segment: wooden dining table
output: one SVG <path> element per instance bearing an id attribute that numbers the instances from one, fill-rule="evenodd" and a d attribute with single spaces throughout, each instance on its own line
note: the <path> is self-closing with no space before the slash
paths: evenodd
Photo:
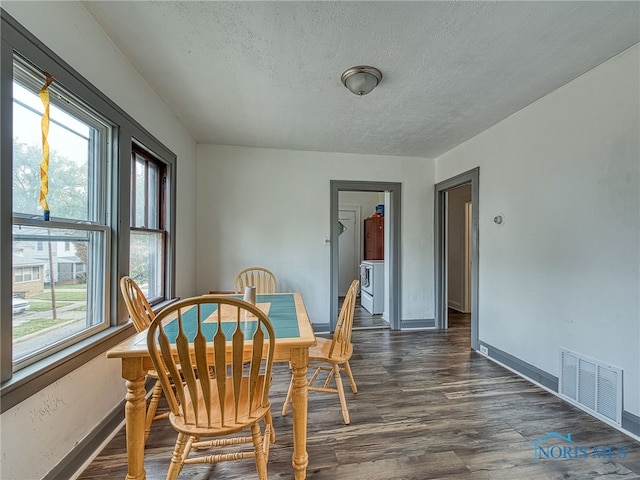
<path id="1" fill-rule="evenodd" d="M 296 480 L 305 479 L 308 462 L 308 456 L 306 448 L 308 395 L 307 386 L 307 370 L 309 359 L 309 347 L 316 343 L 315 336 L 302 297 L 300 293 L 261 294 L 256 296 L 256 305 L 268 314 L 276 333 L 274 361 L 289 362 L 293 373 L 293 390 L 292 394 L 293 410 L 293 445 L 292 464 Z M 107 358 L 120 358 L 122 366 L 122 376 L 126 381 L 126 392 L 125 419 L 128 472 L 125 480 L 145 480 L 144 457 L 145 442 L 144 437 L 146 406 L 145 378 L 148 371 L 153 369 L 147 346 L 146 331 L 142 331 L 117 345 L 107 352 Z"/>

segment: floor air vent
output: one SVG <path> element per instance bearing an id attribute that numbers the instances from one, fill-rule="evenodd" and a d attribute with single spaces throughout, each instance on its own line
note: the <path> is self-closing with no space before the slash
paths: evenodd
<path id="1" fill-rule="evenodd" d="M 605 418 L 621 426 L 622 402 L 622 369 L 608 365 L 604 363 L 565 349 L 561 349 L 561 360 L 560 395 L 601 417 Z"/>

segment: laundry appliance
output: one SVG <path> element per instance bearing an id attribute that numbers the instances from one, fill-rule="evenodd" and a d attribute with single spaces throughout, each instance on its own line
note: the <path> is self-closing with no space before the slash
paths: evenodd
<path id="1" fill-rule="evenodd" d="M 370 314 L 382 314 L 384 310 L 384 260 L 366 260 L 361 262 L 360 269 L 361 304 Z"/>

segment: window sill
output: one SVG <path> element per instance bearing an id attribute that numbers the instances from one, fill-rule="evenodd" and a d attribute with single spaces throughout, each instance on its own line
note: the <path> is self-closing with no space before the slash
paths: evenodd
<path id="1" fill-rule="evenodd" d="M 136 333 L 131 322 L 127 324 L 109 328 L 72 346 L 24 368 L 14 373 L 13 377 L 0 385 L 0 413 L 3 413 L 24 400 L 105 352 L 110 348 Z"/>
<path id="2" fill-rule="evenodd" d="M 166 300 L 164 300 L 155 304 L 151 305 L 152 309 L 153 310 L 155 314 L 159 313 L 162 309 L 175 302 L 181 299 L 179 298 L 181 297 L 176 297 Z"/>

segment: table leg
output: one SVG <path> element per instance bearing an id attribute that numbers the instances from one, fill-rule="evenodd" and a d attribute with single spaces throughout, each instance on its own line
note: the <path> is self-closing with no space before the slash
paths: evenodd
<path id="1" fill-rule="evenodd" d="M 126 395 L 125 416 L 126 442 L 128 469 L 126 480 L 146 480 L 146 473 L 144 466 L 144 451 L 145 443 L 144 438 L 146 407 L 145 379 L 146 373 L 142 368 L 141 360 L 137 358 L 123 358 L 122 375 L 126 382 L 127 391 Z"/>
<path id="2" fill-rule="evenodd" d="M 293 391 L 292 395 L 293 415 L 293 454 L 292 463 L 296 480 L 304 480 L 306 477 L 306 471 L 308 464 L 308 454 L 306 449 L 307 431 L 307 417 L 308 401 L 307 378 L 308 356 L 308 347 L 293 349 L 291 355 L 291 365 L 293 373 Z"/>

